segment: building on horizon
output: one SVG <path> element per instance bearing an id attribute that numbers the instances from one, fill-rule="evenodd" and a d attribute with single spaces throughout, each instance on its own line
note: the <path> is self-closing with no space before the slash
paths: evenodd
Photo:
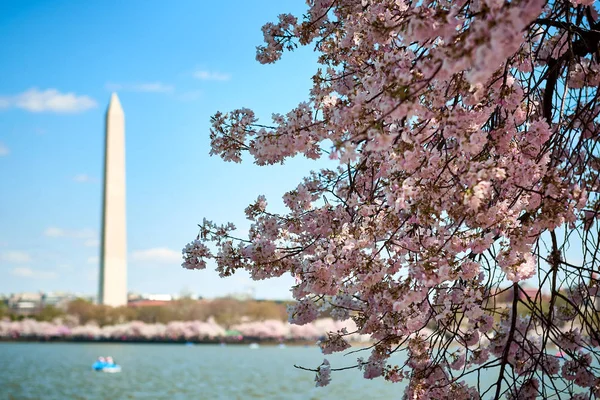
<path id="1" fill-rule="evenodd" d="M 83 294 L 67 292 L 46 292 L 40 291 L 38 292 L 26 292 L 14 293 L 4 296 L 0 296 L 0 301 L 6 305 L 9 311 L 17 315 L 27 316 L 36 314 L 40 312 L 46 307 L 51 306 L 58 309 L 66 310 L 70 302 L 76 299 L 83 299 L 92 303 L 95 297 Z"/>

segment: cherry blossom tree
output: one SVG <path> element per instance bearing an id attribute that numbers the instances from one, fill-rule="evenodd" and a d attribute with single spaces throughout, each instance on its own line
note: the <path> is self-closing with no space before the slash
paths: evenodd
<path id="1" fill-rule="evenodd" d="M 313 172 L 282 198 L 290 211 L 281 215 L 270 212 L 262 195 L 245 210 L 252 225 L 247 237 L 235 237 L 233 224 L 203 220 L 198 237 L 183 249 L 184 268 L 203 269 L 211 259 L 223 278 L 243 268 L 256 280 L 291 274 L 298 279 L 292 291 L 297 303 L 289 311 L 290 321 L 301 326 L 315 320 L 323 311 L 339 320 L 353 319 L 357 330 L 333 332 L 320 343 L 324 354 L 348 349 L 347 334 L 369 334 L 373 343 L 366 358 L 359 358 L 355 365 L 367 377 L 407 382 L 405 398 L 586 398 L 600 396 L 599 361 L 600 325 L 596 305 L 599 266 L 598 245 L 599 138 L 600 28 L 597 2 L 590 0 L 422 0 L 308 0 L 308 9 L 301 19 L 287 13 L 263 27 L 265 44 L 256 48 L 259 63 L 275 63 L 283 52 L 310 45 L 320 54 L 308 99 L 286 114 L 273 114 L 271 123 L 264 123 L 247 107 L 212 116 L 211 153 L 226 161 L 241 162 L 244 152 L 258 165 L 269 166 L 299 155 L 315 160 L 324 157 L 337 161 L 338 167 Z M 326 385 L 340 368 L 325 360 L 315 371 L 318 386 Z M 390 362 L 394 352 L 404 356 L 399 366 Z M 479 379 L 483 370 L 493 381 Z"/>
<path id="2" fill-rule="evenodd" d="M 60 338 L 68 340 L 77 339 L 87 339 L 96 340 L 100 338 L 116 340 L 161 340 L 170 339 L 175 340 L 182 339 L 199 341 L 212 340 L 227 337 L 227 330 L 216 322 L 212 317 L 205 321 L 172 321 L 165 325 L 160 323 L 150 324 L 139 321 L 134 321 L 118 324 L 99 327 L 96 323 L 92 322 L 82 325 L 67 326 L 59 318 L 51 322 L 26 319 L 18 321 L 12 321 L 5 319 L 0 319 L 0 339 L 10 339 L 23 338 L 33 340 L 52 338 Z M 249 339 L 258 338 L 272 341 L 279 340 L 316 340 L 330 333 L 344 330 L 348 332 L 356 332 L 356 326 L 352 320 L 342 321 L 336 321 L 330 318 L 316 320 L 301 326 L 277 320 L 247 321 L 230 327 Z M 365 341 L 367 335 L 353 334 L 345 338 L 353 342 Z"/>

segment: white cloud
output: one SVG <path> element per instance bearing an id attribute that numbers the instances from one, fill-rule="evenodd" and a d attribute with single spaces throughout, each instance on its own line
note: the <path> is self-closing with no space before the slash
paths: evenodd
<path id="1" fill-rule="evenodd" d="M 137 261 L 160 264 L 174 264 L 182 262 L 182 255 L 180 251 L 179 252 L 174 250 L 162 247 L 157 248 L 153 248 L 144 250 L 133 251 L 131 255 L 133 260 Z"/>
<path id="2" fill-rule="evenodd" d="M 0 109 L 7 108 L 18 108 L 33 112 L 43 112 L 72 113 L 81 112 L 96 107 L 97 105 L 96 101 L 90 97 L 85 95 L 77 95 L 71 92 L 67 93 L 62 93 L 55 89 L 48 89 L 41 91 L 36 88 L 32 88 L 22 93 L 11 96 L 0 96 Z"/>
<path id="3" fill-rule="evenodd" d="M 95 232 L 91 229 L 73 230 L 65 230 L 61 228 L 53 227 L 48 227 L 44 232 L 44 236 L 56 238 L 62 237 L 78 239 L 90 239 L 96 236 Z"/>
<path id="4" fill-rule="evenodd" d="M 86 174 L 78 174 L 73 177 L 73 181 L 80 183 L 84 183 L 93 182 L 96 180 L 90 176 Z"/>
<path id="5" fill-rule="evenodd" d="M 44 232 L 44 235 L 48 237 L 61 237 L 65 236 L 65 232 L 61 229 L 60 228 L 50 227 L 51 228 L 47 228 Z"/>
<path id="6" fill-rule="evenodd" d="M 0 143 L 0 157 L 8 155 L 10 152 L 10 151 L 1 141 Z"/>
<path id="7" fill-rule="evenodd" d="M 27 263 L 31 261 L 31 257 L 28 253 L 21 251 L 7 251 L 0 253 L 0 260 L 9 263 L 14 263 L 18 264 L 23 263 Z"/>
<path id="8" fill-rule="evenodd" d="M 193 75 L 196 79 L 210 81 L 226 81 L 230 80 L 231 76 L 228 74 L 223 73 L 215 71 L 201 70 L 197 70 L 193 72 Z"/>
<path id="9" fill-rule="evenodd" d="M 189 91 L 182 93 L 176 97 L 178 98 L 177 99 L 181 101 L 188 102 L 197 100 L 202 97 L 203 92 L 199 90 L 195 90 L 193 91 Z"/>
<path id="10" fill-rule="evenodd" d="M 99 257 L 97 256 L 91 256 L 93 257 L 88 257 L 87 262 L 89 264 L 95 264 L 97 265 L 99 261 Z"/>
<path id="11" fill-rule="evenodd" d="M 95 281 L 97 281 L 98 277 L 98 271 L 95 269 L 91 269 L 85 272 L 85 276 L 86 280 L 94 282 Z"/>
<path id="12" fill-rule="evenodd" d="M 131 83 L 110 83 L 110 82 L 105 85 L 106 89 L 110 91 L 126 91 L 133 92 L 156 93 L 171 93 L 175 90 L 174 86 L 160 82 Z"/>
<path id="13" fill-rule="evenodd" d="M 84 244 L 85 247 L 98 247 L 100 243 L 99 244 L 99 240 L 95 239 L 89 239 L 85 241 Z"/>
<path id="14" fill-rule="evenodd" d="M 56 272 L 48 271 L 36 270 L 26 267 L 16 267 L 11 272 L 12 275 L 25 278 L 36 279 L 53 279 L 57 277 Z"/>

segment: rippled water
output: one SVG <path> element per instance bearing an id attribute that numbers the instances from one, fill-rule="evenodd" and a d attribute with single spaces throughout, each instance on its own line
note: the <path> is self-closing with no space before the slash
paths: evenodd
<path id="1" fill-rule="evenodd" d="M 69 343 L 0 343 L 0 398 L 15 399 L 349 399 L 400 399 L 405 386 L 386 382 L 381 379 L 366 381 L 357 370 L 334 372 L 332 384 L 325 388 L 315 388 L 314 373 L 294 369 L 293 364 L 314 368 L 322 362 L 323 356 L 318 348 L 291 347 L 283 348 L 265 346 L 254 350 L 244 346 L 225 346 L 201 345 L 189 346 L 170 344 L 91 344 Z M 112 356 L 123 368 L 121 373 L 112 374 L 91 371 L 91 365 L 99 355 Z M 358 355 L 329 357 L 333 367 L 352 365 Z"/>

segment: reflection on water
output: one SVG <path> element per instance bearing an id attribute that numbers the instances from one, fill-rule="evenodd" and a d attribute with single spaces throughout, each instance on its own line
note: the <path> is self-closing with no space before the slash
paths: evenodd
<path id="1" fill-rule="evenodd" d="M 359 371 L 353 370 L 332 373 L 333 380 L 329 387 L 314 388 L 314 374 L 294 368 L 294 364 L 316 368 L 324 358 L 318 348 L 263 346 L 254 350 L 244 346 L 133 344 L 24 343 L 0 343 L 0 391 L 4 398 L 25 399 L 350 399 L 401 399 L 404 384 L 392 384 L 379 379 L 371 381 L 363 379 Z M 124 370 L 116 375 L 91 371 L 91 365 L 99 355 L 113 357 Z M 363 354 L 356 354 L 345 357 L 341 355 L 328 356 L 334 368 L 351 365 Z"/>

